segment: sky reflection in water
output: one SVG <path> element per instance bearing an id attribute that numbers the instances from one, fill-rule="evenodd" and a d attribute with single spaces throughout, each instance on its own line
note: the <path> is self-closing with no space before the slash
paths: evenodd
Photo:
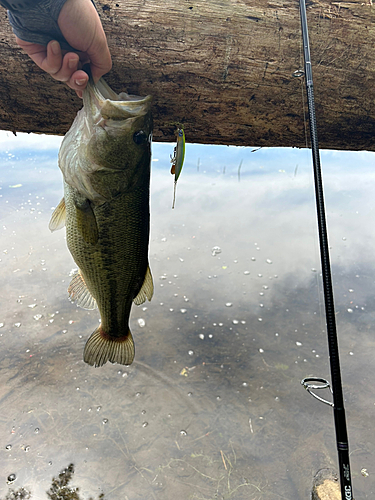
<path id="1" fill-rule="evenodd" d="M 27 487 L 37 499 L 45 498 L 53 476 L 70 463 L 75 463 L 74 486 L 79 486 L 83 499 L 104 492 L 107 499 L 116 499 L 225 498 L 245 499 L 308 498 L 314 473 L 323 466 L 337 469 L 332 410 L 307 395 L 299 381 L 309 375 L 330 378 L 327 351 L 310 151 L 290 149 L 260 149 L 187 145 L 186 162 L 177 187 L 176 209 L 172 211 L 173 185 L 169 160 L 173 144 L 153 144 L 150 261 L 156 290 L 152 302 L 132 309 L 131 326 L 136 346 L 136 361 L 130 368 L 109 364 L 97 370 L 82 363 L 83 345 L 98 323 L 98 312 L 79 309 L 66 298 L 70 270 L 75 266 L 65 245 L 64 230 L 51 234 L 47 228 L 52 208 L 62 197 L 62 181 L 56 158 L 61 138 L 1 133 L 0 214 L 1 219 L 0 366 L 0 497 L 8 491 L 7 478 L 13 472 L 17 478 L 12 488 Z M 375 487 L 375 439 L 373 429 L 375 394 L 373 384 L 375 343 L 372 330 L 374 314 L 375 182 L 374 153 L 321 152 L 341 357 L 355 498 L 373 498 Z M 365 467 L 368 478 L 360 473 Z"/>

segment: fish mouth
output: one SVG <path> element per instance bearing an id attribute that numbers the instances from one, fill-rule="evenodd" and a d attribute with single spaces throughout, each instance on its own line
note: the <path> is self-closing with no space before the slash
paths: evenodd
<path id="1" fill-rule="evenodd" d="M 95 85 L 91 77 L 83 94 L 84 106 L 91 108 L 92 114 L 93 126 L 100 126 L 107 130 L 121 128 L 131 128 L 134 121 L 144 116 L 150 112 L 152 97 L 150 96 L 143 97 L 134 95 L 130 95 L 125 92 L 118 94 L 112 90 L 106 82 L 101 78 Z"/>

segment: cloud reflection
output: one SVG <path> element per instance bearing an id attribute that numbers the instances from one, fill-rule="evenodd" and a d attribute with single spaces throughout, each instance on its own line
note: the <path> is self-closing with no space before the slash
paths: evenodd
<path id="1" fill-rule="evenodd" d="M 149 498 L 229 496 L 236 487 L 244 495 L 285 496 L 306 498 L 311 483 L 310 472 L 336 460 L 331 414 L 301 390 L 299 379 L 311 374 L 330 377 L 319 278 L 319 255 L 310 152 L 301 150 L 236 148 L 189 145 L 177 189 L 176 208 L 172 211 L 173 185 L 169 159 L 173 144 L 154 144 L 152 168 L 150 261 L 156 287 L 152 303 L 133 309 L 131 323 L 137 344 L 136 362 L 129 368 L 108 365 L 97 371 L 82 362 L 82 351 L 85 341 L 98 322 L 97 313 L 76 308 L 67 298 L 68 274 L 72 266 L 63 231 L 51 234 L 48 229 L 50 214 L 62 195 L 62 179 L 57 164 L 57 144 L 38 152 L 39 136 L 28 152 L 27 137 L 22 150 L 3 142 L 7 168 L 1 172 L 1 262 L 0 373 L 4 382 L 0 405 L 3 417 L 0 430 L 12 446 L 3 459 L 7 471 L 16 473 L 21 486 L 31 481 L 40 499 L 64 463 L 77 463 L 77 482 L 89 491 L 102 486 L 109 500 L 134 496 Z M 370 419 L 375 394 L 370 381 L 375 377 L 372 333 L 375 229 L 373 221 L 375 177 L 370 166 L 375 153 L 321 152 L 346 396 L 348 401 L 349 429 L 355 471 L 370 464 L 375 446 Z M 371 499 L 371 482 L 362 483 L 357 478 L 356 493 Z M 236 175 L 242 159 L 241 183 Z"/>

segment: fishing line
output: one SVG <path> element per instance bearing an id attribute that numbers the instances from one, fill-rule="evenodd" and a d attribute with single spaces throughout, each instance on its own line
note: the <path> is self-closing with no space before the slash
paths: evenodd
<path id="1" fill-rule="evenodd" d="M 293 77 L 299 78 L 301 87 L 301 98 L 303 114 L 306 154 L 309 148 L 308 139 L 308 123 L 305 104 L 305 93 L 303 80 L 302 78 L 305 74 L 304 69 L 299 69 L 293 72 Z M 324 306 L 324 302 L 322 298 L 323 294 L 322 282 L 319 278 L 319 274 L 316 269 L 312 269 L 313 272 L 315 272 L 315 282 L 318 293 L 319 318 L 320 322 L 321 330 L 324 334 L 325 329 L 324 312 L 323 314 Z M 316 232 L 316 223 L 311 222 L 311 232 L 313 236 L 314 248 L 314 256 L 317 260 L 319 252 L 318 247 L 319 246 L 317 237 Z M 303 50 L 302 37 L 301 35 L 300 44 L 300 68 L 302 68 L 303 62 Z M 314 204 L 314 195 L 312 191 L 311 196 L 311 200 Z"/>
<path id="2" fill-rule="evenodd" d="M 353 500 L 349 455 L 349 449 L 342 386 L 336 324 L 332 281 L 327 230 L 325 212 L 323 187 L 315 111 L 314 94 L 311 62 L 305 0 L 299 0 L 303 43 L 304 61 L 304 72 L 308 104 L 308 108 L 311 144 L 313 164 L 316 203 L 322 272 L 329 354 L 332 384 L 321 378 L 309 377 L 301 382 L 309 392 L 316 396 L 311 390 L 328 387 L 332 389 L 333 404 L 319 397 L 324 402 L 333 406 L 334 418 L 339 466 L 340 483 L 342 499 Z M 323 387 L 311 384 L 318 381 Z"/>
<path id="3" fill-rule="evenodd" d="M 301 77 L 303 77 L 305 73 L 304 72 L 302 68 L 303 60 L 303 41 L 301 36 L 300 43 L 300 69 L 294 71 L 293 76 L 299 78 L 300 78 L 301 88 L 302 100 L 303 116 L 304 122 L 305 140 L 305 144 L 307 150 L 308 148 L 308 143 L 307 122 L 305 104 L 304 86 Z"/>

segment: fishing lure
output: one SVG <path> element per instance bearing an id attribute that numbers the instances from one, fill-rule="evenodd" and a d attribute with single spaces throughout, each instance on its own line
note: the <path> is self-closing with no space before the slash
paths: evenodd
<path id="1" fill-rule="evenodd" d="M 176 189 L 177 181 L 180 175 L 183 166 L 185 154 L 185 135 L 183 129 L 177 128 L 177 142 L 174 150 L 173 157 L 171 154 L 171 161 L 172 165 L 171 170 L 171 174 L 175 175 L 174 184 L 174 192 L 172 209 L 174 209 L 176 193 Z"/>

